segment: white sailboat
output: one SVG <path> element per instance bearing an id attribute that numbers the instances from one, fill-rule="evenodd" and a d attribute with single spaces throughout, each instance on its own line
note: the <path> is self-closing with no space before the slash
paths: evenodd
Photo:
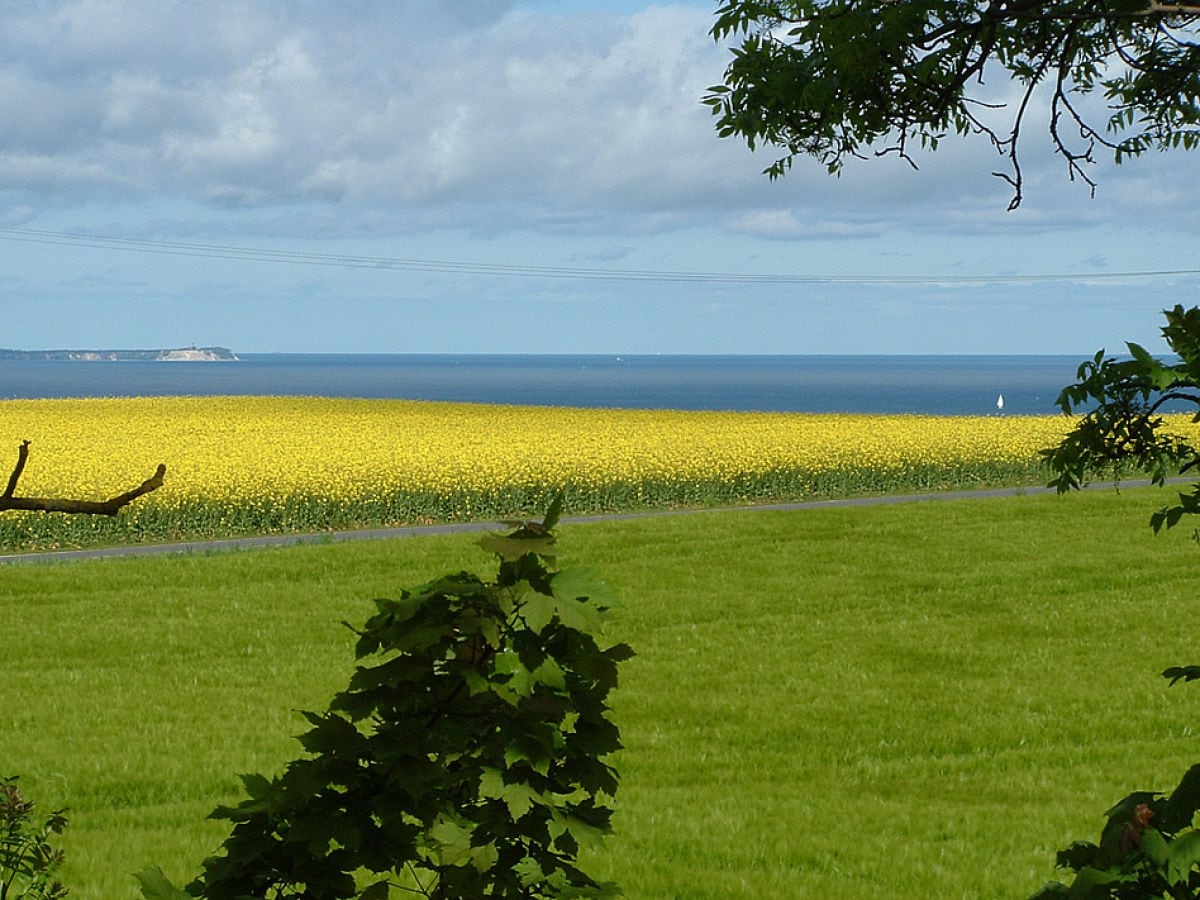
<path id="1" fill-rule="evenodd" d="M 998 397 L 996 404 L 998 410 L 1002 411 L 1004 407 L 1004 398 L 1002 393 Z"/>

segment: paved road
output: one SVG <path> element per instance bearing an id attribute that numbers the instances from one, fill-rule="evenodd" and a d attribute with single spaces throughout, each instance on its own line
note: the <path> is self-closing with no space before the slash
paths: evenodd
<path id="1" fill-rule="evenodd" d="M 345 541 L 390 539 L 416 536 L 503 530 L 505 526 L 497 522 L 478 522 L 300 534 L 278 535 L 163 544 L 131 545 L 103 548 L 0 555 L 0 564 L 36 563 L 124 556 L 203 553 L 252 548 L 314 543 L 336 543 Z M 909 503 L 1052 493 L 1054 489 L 1043 487 L 1020 487 L 995 489 L 868 497 L 734 507 L 671 510 L 572 517 L 563 517 L 562 524 L 573 524 L 696 514 L 720 511 L 755 511 L 764 510 L 785 511 Z M 1148 481 L 1122 482 L 1123 487 L 1146 486 Z M 1111 483 L 1099 483 L 1088 487 L 1113 489 Z"/>

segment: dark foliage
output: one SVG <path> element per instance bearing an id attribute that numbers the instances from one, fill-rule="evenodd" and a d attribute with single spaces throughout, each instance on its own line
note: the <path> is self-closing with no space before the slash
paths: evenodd
<path id="1" fill-rule="evenodd" d="M 202 874 L 183 891 L 171 887 L 156 869 L 139 875 L 146 897 L 377 899 L 410 894 L 433 898 L 607 896 L 618 892 L 614 885 L 598 883 L 577 866 L 577 853 L 608 832 L 619 778 L 606 758 L 620 748 L 618 729 L 609 718 L 607 698 L 617 682 L 617 664 L 633 655 L 625 644 L 602 648 L 593 636 L 612 601 L 604 585 L 582 570 L 553 571 L 555 504 L 544 523 L 522 523 L 509 534 L 480 542 L 500 558 L 498 577 L 490 582 L 468 573 L 449 574 L 391 599 L 375 600 L 376 612 L 358 632 L 356 672 L 324 713 L 304 713 L 311 727 L 299 740 L 306 752 L 279 777 L 243 776 L 248 799 L 212 814 L 234 825 L 222 853 L 207 860 Z"/>
<path id="2" fill-rule="evenodd" d="M 1060 446 L 1045 452 L 1046 459 L 1057 474 L 1053 483 L 1061 493 L 1081 486 L 1092 472 L 1129 465 L 1148 472 L 1161 485 L 1170 473 L 1196 470 L 1200 454 L 1188 441 L 1168 431 L 1161 412 L 1171 404 L 1195 407 L 1195 421 L 1200 421 L 1200 309 L 1178 307 L 1166 312 L 1165 339 L 1179 359 L 1171 364 L 1158 359 L 1137 345 L 1127 344 L 1131 358 L 1120 361 L 1100 353 L 1079 367 L 1079 382 L 1064 389 L 1058 401 L 1064 412 L 1088 410 Z M 1200 832 L 1194 827 L 1200 807 L 1200 764 L 1192 766 L 1171 793 L 1133 792 L 1106 812 L 1106 822 L 1098 842 L 1076 842 L 1057 854 L 1057 865 L 1074 873 L 1070 885 L 1054 881 L 1035 894 L 1033 900 L 1122 898 L 1132 900 L 1200 898 Z M 1186 515 L 1200 512 L 1200 482 L 1180 493 L 1178 502 L 1154 514 L 1151 523 L 1156 531 L 1176 525 Z M 1176 666 L 1161 673 L 1173 683 L 1200 679 L 1200 666 Z"/>
<path id="3" fill-rule="evenodd" d="M 896 154 L 912 163 L 913 147 L 935 149 L 948 134 L 984 136 L 1007 161 L 1007 171 L 995 173 L 1012 187 L 1011 209 L 1021 203 L 1023 184 L 1019 147 L 1026 114 L 1040 106 L 1031 102 L 1039 88 L 1047 90 L 1047 130 L 1071 177 L 1093 185 L 1088 169 L 1098 147 L 1113 153 L 1117 162 L 1150 149 L 1194 148 L 1200 140 L 1200 46 L 1195 42 L 1200 5 L 1152 0 L 1006 0 L 734 0 L 719 7 L 712 33 L 717 40 L 739 37 L 722 83 L 709 89 L 705 102 L 712 107 L 720 136 L 740 136 L 752 149 L 765 144 L 785 151 L 766 171 L 773 178 L 786 173 L 797 155 L 813 155 L 836 174 L 847 157 Z M 994 75 L 1000 85 L 1014 79 L 1020 88 L 1005 126 L 996 126 L 996 106 L 980 99 L 983 80 Z M 1106 100 L 1098 122 L 1084 99 L 1097 92 Z"/>

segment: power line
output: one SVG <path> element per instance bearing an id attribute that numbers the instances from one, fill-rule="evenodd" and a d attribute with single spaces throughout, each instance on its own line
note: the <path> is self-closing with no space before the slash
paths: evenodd
<path id="1" fill-rule="evenodd" d="M 360 268 L 498 277 L 734 284 L 822 284 L 935 285 L 1121 280 L 1131 280 L 1200 275 L 1200 269 L 1151 270 L 1119 272 L 967 275 L 901 275 L 771 274 L 675 271 L 499 264 L 441 260 L 335 254 L 144 239 L 0 226 L 0 240 L 181 256 L 345 268 Z"/>

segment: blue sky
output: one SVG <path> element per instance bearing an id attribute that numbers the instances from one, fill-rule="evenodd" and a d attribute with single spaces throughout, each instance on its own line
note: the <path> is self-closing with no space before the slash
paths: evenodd
<path id="1" fill-rule="evenodd" d="M 1090 353 L 1134 340 L 1157 349 L 1162 308 L 1195 302 L 1200 205 L 1200 156 L 1181 152 L 1095 166 L 1096 199 L 1048 151 L 1041 123 L 1026 125 L 1026 202 L 1011 214 L 996 155 L 983 141 L 948 141 L 916 171 L 892 157 L 851 165 L 836 179 L 817 164 L 799 163 L 787 178 L 773 183 L 760 174 L 773 157 L 717 137 L 701 96 L 720 78 L 728 53 L 707 36 L 716 4 L 583 0 L 384 0 L 350 3 L 169 3 L 152 0 L 7 3 L 0 27 L 0 296 L 6 314 L 0 346 L 26 348 L 222 345 L 244 352 L 936 353 Z"/>

